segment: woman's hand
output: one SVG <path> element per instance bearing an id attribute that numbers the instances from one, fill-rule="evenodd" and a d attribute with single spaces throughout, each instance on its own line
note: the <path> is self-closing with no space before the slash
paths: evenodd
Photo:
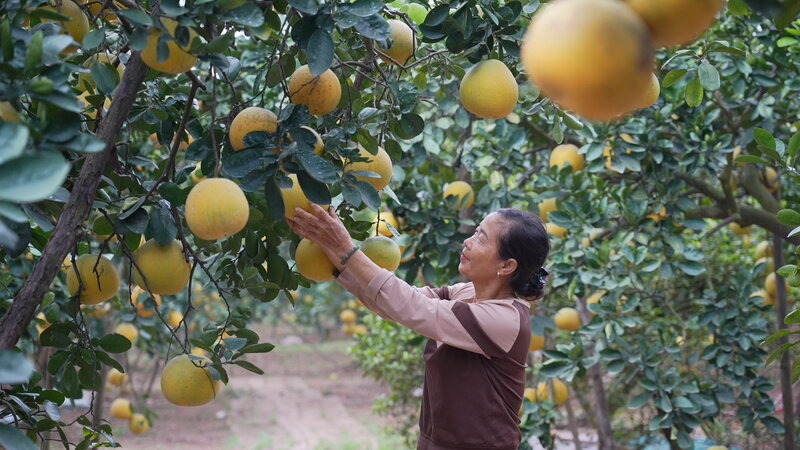
<path id="1" fill-rule="evenodd" d="M 353 241 L 341 220 L 332 208 L 325 210 L 318 205 L 311 203 L 311 213 L 299 208 L 294 209 L 296 214 L 293 218 L 286 218 L 287 222 L 291 228 L 297 235 L 310 240 L 320 246 L 337 269 L 342 270 L 343 268 L 339 262 L 343 256 L 355 246 Z"/>

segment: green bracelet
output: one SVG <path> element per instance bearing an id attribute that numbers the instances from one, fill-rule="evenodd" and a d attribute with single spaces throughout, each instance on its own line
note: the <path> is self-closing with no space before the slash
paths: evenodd
<path id="1" fill-rule="evenodd" d="M 360 245 L 356 245 L 343 256 L 340 261 L 340 265 L 344 266 L 349 258 L 357 251 L 361 248 Z"/>

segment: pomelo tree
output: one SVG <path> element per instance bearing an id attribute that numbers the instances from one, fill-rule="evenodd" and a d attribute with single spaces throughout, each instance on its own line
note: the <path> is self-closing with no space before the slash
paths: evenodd
<path id="1" fill-rule="evenodd" d="M 624 409 L 639 409 L 646 433 L 663 435 L 673 448 L 691 448 L 690 432 L 701 428 L 713 438 L 731 410 L 747 435 L 793 443 L 790 379 L 783 379 L 785 423 L 773 416 L 772 381 L 764 372 L 771 307 L 749 294 L 759 289 L 768 261 L 756 264 L 725 231 L 725 225 L 754 226 L 774 236 L 773 267 L 783 266 L 781 248 L 800 239 L 790 233 L 797 217 L 779 209 L 796 205 L 793 181 L 796 150 L 796 35 L 794 4 L 730 1 L 709 33 L 680 47 L 654 48 L 656 28 L 634 2 L 600 2 L 611 11 L 621 11 L 633 31 L 624 39 L 645 62 L 644 69 L 596 54 L 541 53 L 536 46 L 573 34 L 613 45 L 610 37 L 591 33 L 591 25 L 526 34 L 530 22 L 549 8 L 538 1 L 385 4 L 381 1 L 132 1 L 12 0 L 0 4 L 0 241 L 3 260 L 0 336 L 3 416 L 13 416 L 12 425 L 0 424 L 0 444 L 24 449 L 53 429 L 66 442 L 58 406 L 86 390 L 102 392 L 106 369 L 125 370 L 120 362 L 132 345 L 164 362 L 181 358 L 181 372 L 228 383 L 233 367 L 263 373 L 244 356 L 273 349 L 248 327 L 258 316 L 257 305 L 309 284 L 330 263 L 305 251 L 283 219 L 293 205 L 332 204 L 356 239 L 389 234 L 377 240 L 381 257 L 402 248 L 397 274 L 414 283 L 447 284 L 457 281 L 457 253 L 478 218 L 504 205 L 536 211 L 546 201 L 554 248 L 549 261 L 552 283 L 532 322 L 534 334 L 545 337 L 544 351 L 532 359 L 531 386 L 561 386 L 555 376 L 582 393 L 606 449 L 635 429 Z M 539 395 L 522 410 L 522 430 L 550 446 L 557 405 Z M 564 72 L 567 57 L 598 58 L 614 89 L 600 93 L 584 75 Z M 375 324 L 359 342 L 379 349 L 368 363 L 380 378 L 400 366 L 381 366 L 393 327 Z M 86 432 L 78 446 L 111 445 L 110 427 L 97 417 L 79 419 Z M 582 327 L 559 335 L 551 318 L 562 307 L 578 308 Z M 175 394 L 180 403 L 196 405 L 214 399 L 216 384 L 201 391 Z M 155 425 L 145 409 L 128 417 L 134 433 Z M 777 314 L 782 325 L 786 309 L 786 285 L 774 281 Z M 37 372 L 16 350 L 45 357 Z M 654 93 L 653 71 L 662 91 L 652 107 L 640 100 Z M 403 335 L 403 347 L 419 350 L 421 339 Z M 370 213 L 389 211 L 398 225 Z M 405 396 L 410 378 L 395 377 Z M 94 321 L 103 304 L 108 321 Z M 161 381 L 171 391 L 172 375 Z"/>

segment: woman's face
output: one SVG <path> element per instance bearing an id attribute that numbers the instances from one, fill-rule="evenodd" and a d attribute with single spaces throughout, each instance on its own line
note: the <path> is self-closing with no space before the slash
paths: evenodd
<path id="1" fill-rule="evenodd" d="M 497 278 L 497 273 L 501 268 L 503 261 L 499 255 L 499 239 L 505 228 L 505 222 L 498 213 L 490 213 L 479 225 L 472 236 L 464 240 L 464 248 L 461 254 L 459 268 L 459 272 L 474 283 L 485 280 Z"/>

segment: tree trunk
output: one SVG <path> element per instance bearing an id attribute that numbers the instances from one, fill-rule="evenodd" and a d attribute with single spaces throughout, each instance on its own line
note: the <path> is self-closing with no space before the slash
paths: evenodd
<path id="1" fill-rule="evenodd" d="M 575 446 L 575 450 L 582 450 L 582 447 L 575 417 L 572 407 L 572 398 L 567 398 L 565 405 L 567 410 L 569 427 L 572 434 Z"/>
<path id="2" fill-rule="evenodd" d="M 75 247 L 81 234 L 80 230 L 90 213 L 101 176 L 114 149 L 116 138 L 131 109 L 147 69 L 138 52 L 134 52 L 126 67 L 109 109 L 99 126 L 96 136 L 106 144 L 104 151 L 87 156 L 76 180 L 69 200 L 66 204 L 55 228 L 31 274 L 17 294 L 10 308 L 0 320 L 0 349 L 8 349 L 13 347 L 35 315 L 35 311 L 43 296 L 50 286 L 68 252 Z"/>
<path id="3" fill-rule="evenodd" d="M 611 425 L 611 419 L 609 406 L 602 377 L 601 367 L 601 363 L 599 362 L 587 370 L 591 380 L 591 386 L 594 393 L 596 405 L 596 418 L 598 427 L 598 431 L 599 450 L 613 450 L 615 447 Z M 579 314 L 583 323 L 588 323 L 591 319 L 591 314 L 586 307 L 585 301 L 582 299 L 578 301 Z M 586 349 L 586 355 L 591 356 L 594 352 L 594 344 L 589 344 Z"/>
<path id="4" fill-rule="evenodd" d="M 783 422 L 786 429 L 784 436 L 784 449 L 789 450 L 795 450 L 793 395 L 791 379 L 791 352 L 787 351 L 782 354 L 780 365 L 780 372 L 783 403 Z M 787 297 L 786 286 L 784 283 L 784 278 L 776 274 L 776 318 L 778 331 L 787 328 L 784 319 L 787 313 Z M 773 234 L 773 254 L 774 262 L 776 269 L 785 265 L 783 251 L 783 237 L 777 234 Z M 778 340 L 778 346 L 782 345 L 788 341 L 787 336 Z"/>

